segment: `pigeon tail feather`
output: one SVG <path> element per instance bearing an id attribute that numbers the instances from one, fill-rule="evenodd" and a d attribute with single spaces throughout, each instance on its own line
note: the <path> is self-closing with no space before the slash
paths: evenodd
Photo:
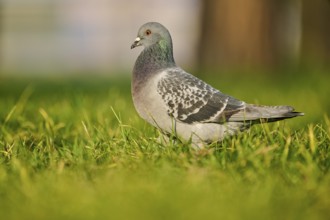
<path id="1" fill-rule="evenodd" d="M 281 120 L 288 118 L 291 118 L 304 115 L 304 113 L 300 112 L 296 112 L 293 107 L 289 106 L 266 106 L 260 105 L 248 104 L 245 109 L 231 116 L 228 121 L 250 121 L 256 123 L 269 122 L 273 122 Z"/>

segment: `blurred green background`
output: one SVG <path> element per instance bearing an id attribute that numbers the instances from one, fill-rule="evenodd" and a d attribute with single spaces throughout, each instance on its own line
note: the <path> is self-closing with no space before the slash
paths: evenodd
<path id="1" fill-rule="evenodd" d="M 328 219 L 329 213 L 330 124 L 329 120 L 330 68 L 330 3 L 326 0 L 205 0 L 134 0 L 1 0 L 0 5 L 0 212 L 3 219 L 220 219 Z M 130 76 L 135 60 L 142 48 L 129 49 L 139 27 L 147 21 L 159 21 L 171 31 L 174 44 L 174 55 L 178 65 L 224 92 L 247 102 L 271 105 L 285 104 L 294 106 L 297 111 L 305 112 L 305 116 L 261 126 L 255 126 L 249 131 L 227 140 L 209 150 L 195 151 L 183 144 L 165 146 L 157 142 L 158 132 L 138 116 L 134 109 L 130 94 Z"/>
<path id="2" fill-rule="evenodd" d="M 237 0 L 204 1 L 190 0 L 177 1 L 145 0 L 138 1 L 94 0 L 42 1 L 36 0 L 5 0 L 0 2 L 0 78 L 3 85 L 9 85 L 13 87 L 21 81 L 32 82 L 38 78 L 51 82 L 57 79 L 72 81 L 79 80 L 90 82 L 93 78 L 98 88 L 97 80 L 112 82 L 114 78 L 129 81 L 135 60 L 142 48 L 129 49 L 140 25 L 148 21 L 159 21 L 170 30 L 174 43 L 174 54 L 177 64 L 189 72 L 200 77 L 222 91 L 248 102 L 270 104 L 289 104 L 294 106 L 300 111 L 305 111 L 307 116 L 300 120 L 307 122 L 314 122 L 330 112 L 327 97 L 330 93 L 327 85 L 330 79 L 330 31 L 328 22 L 330 18 L 330 2 L 325 0 L 306 1 L 302 0 L 288 0 L 284 1 L 272 0 L 255 0 L 251 1 Z M 261 83 L 272 86 L 277 99 L 262 90 Z M 294 95 L 294 99 L 286 100 L 288 91 Z M 6 97 L 9 92 L 4 92 L 1 97 Z M 247 86 L 244 89 L 240 88 L 241 83 Z M 113 83 L 108 83 L 110 88 Z"/>

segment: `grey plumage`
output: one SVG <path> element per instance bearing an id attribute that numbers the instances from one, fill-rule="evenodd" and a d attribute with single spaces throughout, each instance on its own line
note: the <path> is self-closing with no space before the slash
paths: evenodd
<path id="1" fill-rule="evenodd" d="M 133 70 L 132 87 L 132 96 L 135 107 L 140 116 L 153 125 L 158 128 L 164 133 L 173 133 L 181 140 L 191 140 L 194 144 L 199 145 L 222 140 L 225 136 L 234 134 L 247 128 L 254 123 L 271 122 L 303 115 L 303 113 L 295 112 L 293 108 L 289 106 L 265 106 L 248 104 L 233 97 L 222 93 L 208 84 L 186 72 L 176 65 L 173 56 L 172 40 L 168 30 L 161 24 L 154 22 L 149 22 L 140 27 L 138 32 L 138 36 L 131 47 L 144 46 L 144 49 L 138 57 Z"/>

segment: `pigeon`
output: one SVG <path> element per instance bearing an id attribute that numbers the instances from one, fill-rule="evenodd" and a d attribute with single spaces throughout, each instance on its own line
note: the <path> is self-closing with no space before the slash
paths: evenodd
<path id="1" fill-rule="evenodd" d="M 269 106 L 250 104 L 223 93 L 213 87 L 207 83 L 188 73 L 176 65 L 173 55 L 172 37 L 166 27 L 159 23 L 155 22 L 148 22 L 140 27 L 138 31 L 137 37 L 131 46 L 131 49 L 142 45 L 144 48 L 138 57 L 133 68 L 131 87 L 133 103 L 138 114 L 149 123 L 160 130 L 164 134 L 175 138 L 183 142 L 188 142 L 199 147 L 205 146 L 215 142 L 220 142 L 226 137 L 248 129 L 251 125 L 260 123 L 273 122 L 284 119 L 304 115 L 304 113 L 295 111 L 293 107 L 289 106 Z"/>

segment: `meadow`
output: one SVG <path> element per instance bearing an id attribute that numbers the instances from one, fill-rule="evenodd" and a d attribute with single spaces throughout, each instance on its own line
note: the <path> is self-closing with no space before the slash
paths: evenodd
<path id="1" fill-rule="evenodd" d="M 330 129 L 329 72 L 322 70 L 307 70 L 302 74 L 298 72 L 266 75 L 254 74 L 234 74 L 202 76 L 204 80 L 224 92 L 247 102 L 272 105 L 287 104 L 294 106 L 297 111 L 305 112 L 305 116 L 279 122 L 254 126 L 248 131 L 198 151 L 183 143 L 162 144 L 158 142 L 159 132 L 139 118 L 131 101 L 129 76 L 113 77 L 82 76 L 78 78 L 68 78 L 59 76 L 24 78 L 0 75 L 0 207 L 1 219 L 291 219 L 328 219 L 330 215 Z"/>

